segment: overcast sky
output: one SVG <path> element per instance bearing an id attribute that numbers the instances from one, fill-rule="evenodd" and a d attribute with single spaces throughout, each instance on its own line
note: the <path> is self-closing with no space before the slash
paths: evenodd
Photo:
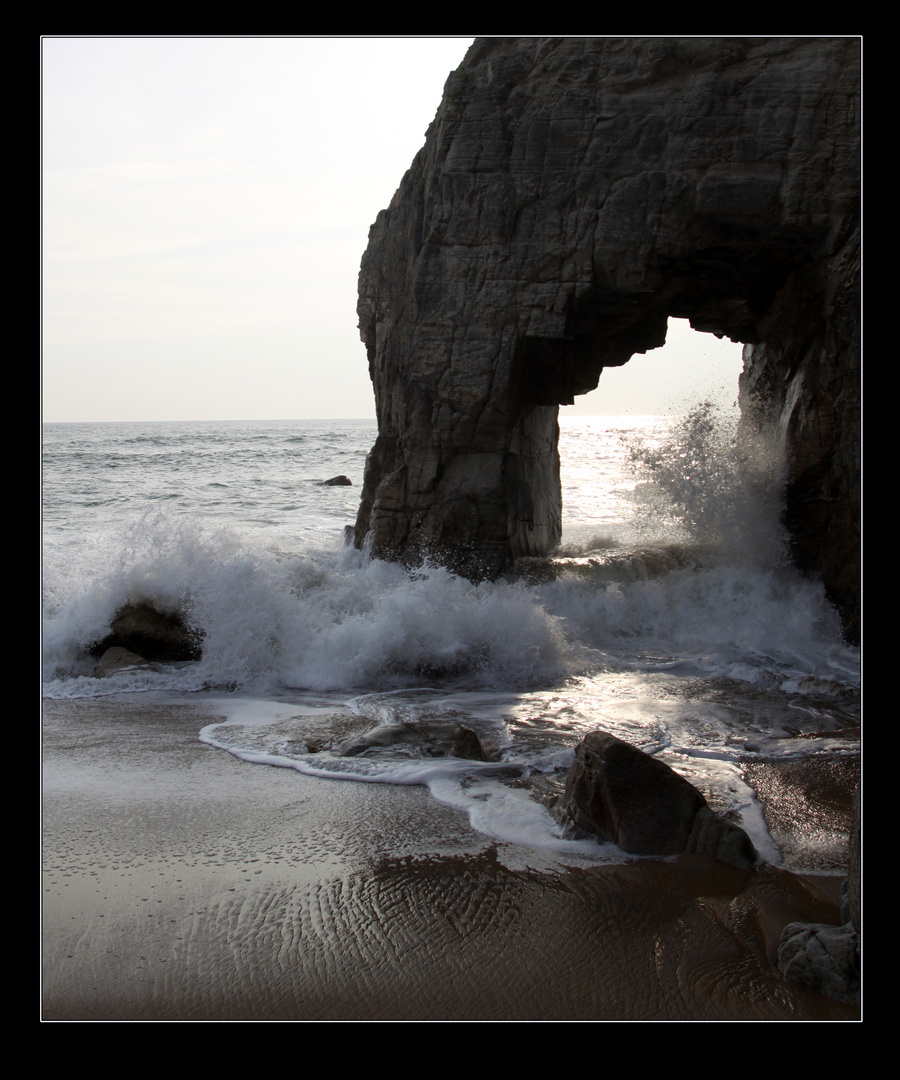
<path id="1" fill-rule="evenodd" d="M 43 40 L 43 419 L 49 421 L 358 417 L 375 416 L 365 352 L 356 327 L 356 280 L 370 225 L 398 187 L 440 102 L 444 80 L 464 57 L 472 38 L 81 38 Z M 598 391 L 580 400 L 574 411 L 597 413 L 678 411 L 710 394 L 727 406 L 736 398 L 740 347 L 688 331 L 687 344 L 637 357 L 623 369 L 605 371 Z"/>

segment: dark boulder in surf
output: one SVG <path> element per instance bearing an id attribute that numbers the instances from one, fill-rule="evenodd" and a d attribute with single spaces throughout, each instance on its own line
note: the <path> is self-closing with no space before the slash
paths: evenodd
<path id="1" fill-rule="evenodd" d="M 594 834 L 632 854 L 666 856 L 686 853 L 705 855 L 742 869 L 752 869 L 757 863 L 756 851 L 745 831 L 713 813 L 701 793 L 664 763 L 603 731 L 589 733 L 577 748 L 575 761 L 569 772 L 564 794 L 553 809 L 554 817 L 572 833 Z"/>
<path id="2" fill-rule="evenodd" d="M 202 653 L 202 634 L 188 626 L 182 612 L 161 610 L 148 600 L 128 602 L 118 609 L 111 623 L 111 632 L 102 640 L 93 644 L 88 651 L 93 657 L 99 658 L 110 648 L 122 648 L 147 660 L 166 663 L 200 660 Z"/>
<path id="3" fill-rule="evenodd" d="M 327 480 L 320 482 L 318 486 L 352 486 L 352 482 L 346 475 L 338 475 Z"/>

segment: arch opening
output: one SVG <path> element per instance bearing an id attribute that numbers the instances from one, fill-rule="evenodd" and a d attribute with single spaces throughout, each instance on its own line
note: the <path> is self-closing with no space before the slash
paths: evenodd
<path id="1" fill-rule="evenodd" d="M 687 320 L 670 318 L 664 346 L 634 356 L 625 364 L 603 370 L 596 389 L 576 398 L 574 404 L 559 409 L 559 445 L 562 537 L 559 552 L 572 555 L 624 541 L 633 543 L 638 533 L 649 543 L 664 541 L 662 508 L 678 488 L 681 497 L 692 480 L 675 475 L 683 454 L 696 473 L 698 466 L 720 486 L 731 482 L 736 490 L 742 478 L 728 475 L 735 467 L 734 437 L 740 420 L 739 380 L 743 367 L 743 345 L 692 328 Z M 654 487 L 655 520 L 652 540 L 647 531 L 646 509 L 635 496 L 636 489 Z M 683 507 L 683 514 L 704 513 L 698 492 L 697 507 Z M 773 470 L 771 499 L 779 498 L 777 478 Z"/>
<path id="2" fill-rule="evenodd" d="M 689 320 L 671 317 L 668 321 L 666 344 L 643 354 L 636 354 L 624 365 L 604 369 L 596 389 L 576 397 L 572 406 L 563 406 L 561 416 L 648 414 L 658 415 L 684 412 L 700 402 L 710 401 L 718 411 L 738 416 L 738 380 L 743 367 L 742 344 L 691 328 Z"/>

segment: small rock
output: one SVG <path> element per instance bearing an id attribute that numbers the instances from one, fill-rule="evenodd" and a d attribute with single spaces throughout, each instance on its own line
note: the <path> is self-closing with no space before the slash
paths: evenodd
<path id="1" fill-rule="evenodd" d="M 487 756 L 477 733 L 470 727 L 460 724 L 454 737 L 452 751 L 453 756 L 471 760 L 485 761 L 490 760 Z"/>

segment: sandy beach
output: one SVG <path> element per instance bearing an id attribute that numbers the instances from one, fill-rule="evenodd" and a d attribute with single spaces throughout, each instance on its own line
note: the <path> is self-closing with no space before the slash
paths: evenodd
<path id="1" fill-rule="evenodd" d="M 289 770 L 250 765 L 200 743 L 196 734 L 213 718 L 205 708 L 135 697 L 44 703 L 43 1019 L 48 1020 L 499 1020 L 855 1019 L 859 1012 L 783 983 L 773 964 L 781 930 L 788 921 L 837 922 L 838 875 L 802 877 L 768 866 L 749 874 L 696 858 L 569 869 L 530 849 L 495 843 L 470 829 L 466 816 L 436 802 L 423 788 L 319 780 Z M 798 804 L 817 829 L 847 828 L 850 790 L 859 762 L 832 767 L 785 770 L 756 765 L 756 784 L 780 833 L 802 833 Z"/>

